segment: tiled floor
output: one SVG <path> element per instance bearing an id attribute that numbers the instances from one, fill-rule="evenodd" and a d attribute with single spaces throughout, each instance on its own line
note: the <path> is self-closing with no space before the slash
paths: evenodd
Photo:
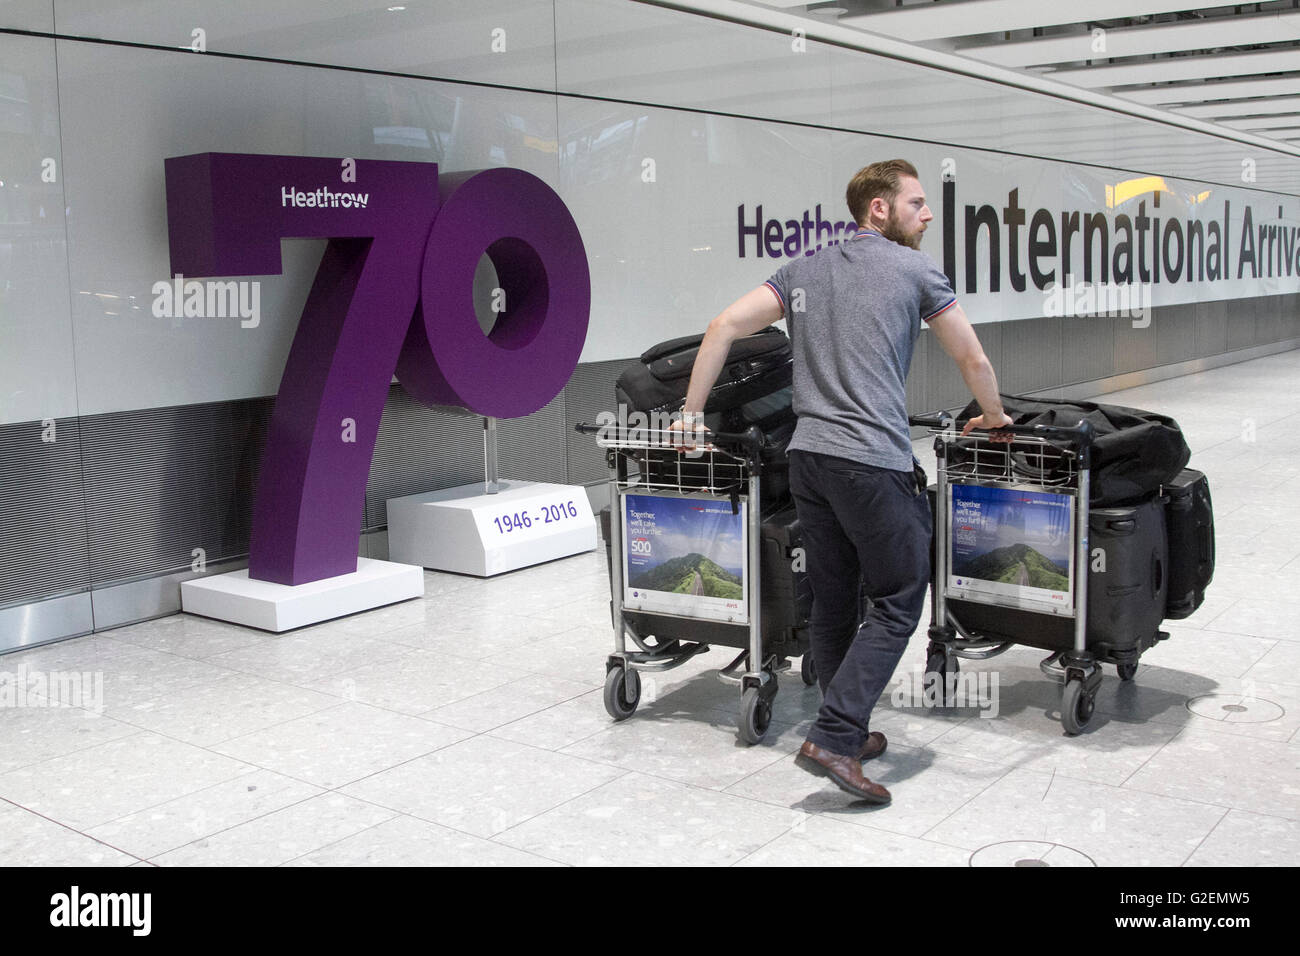
<path id="1" fill-rule="evenodd" d="M 1034 858 L 1051 865 L 1293 865 L 1300 860 L 1300 508 L 1300 350 L 1107 396 L 1108 401 L 1166 411 L 1184 425 L 1197 467 L 1210 474 L 1218 532 L 1218 569 L 1205 606 L 1144 657 L 1135 682 L 1122 686 L 1109 667 L 1089 733 L 1063 737 L 1056 709 L 1060 693 L 1036 668 L 1042 653 L 1023 648 L 964 668 L 998 677 L 998 714 L 935 712 L 884 698 L 873 725 L 890 737 L 889 751 L 867 771 L 893 791 L 893 805 L 870 810 L 796 767 L 792 758 L 817 707 L 817 691 L 785 676 L 766 742 L 752 748 L 737 741 L 737 693 L 711 676 L 726 652 L 718 650 L 644 683 L 643 704 L 632 720 L 615 725 L 601 706 L 602 661 L 612 645 L 603 555 L 585 555 L 488 581 L 428 572 L 426 598 L 280 636 L 181 615 L 4 657 L 0 671 L 102 674 L 102 709 L 50 706 L 39 696 L 0 710 L 0 864 L 316 865 L 811 864 L 999 866 Z M 923 627 L 899 669 L 901 681 L 923 666 Z"/>

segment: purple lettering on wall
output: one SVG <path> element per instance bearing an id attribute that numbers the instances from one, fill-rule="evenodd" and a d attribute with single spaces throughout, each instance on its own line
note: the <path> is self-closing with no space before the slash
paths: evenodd
<path id="1" fill-rule="evenodd" d="M 357 160 L 354 179 L 342 180 L 343 159 L 208 153 L 166 160 L 168 224 L 172 272 L 196 277 L 279 275 L 281 239 L 329 239 L 287 359 L 266 443 L 253 513 L 249 573 L 255 579 L 294 586 L 355 571 L 366 485 L 381 417 L 393 373 L 414 396 L 427 403 L 462 406 L 479 414 L 513 418 L 538 410 L 558 394 L 574 370 L 585 338 L 591 298 L 587 258 L 575 223 L 559 198 L 542 180 L 519 170 L 497 169 L 439 177 L 435 164 Z M 475 317 L 471 291 L 474 268 L 486 252 L 496 269 L 507 307 L 489 336 L 484 336 Z"/>

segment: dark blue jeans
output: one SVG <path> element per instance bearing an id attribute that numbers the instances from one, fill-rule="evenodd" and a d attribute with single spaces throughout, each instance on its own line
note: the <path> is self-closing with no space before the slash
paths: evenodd
<path id="1" fill-rule="evenodd" d="M 892 675 L 920 618 L 930 574 L 931 521 L 927 497 L 918 491 L 913 473 L 889 470 L 834 457 L 796 450 L 790 453 L 790 482 L 802 531 L 813 596 L 810 642 L 824 701 L 807 739 L 836 754 L 854 756 L 867 737 L 871 713 Z M 872 606 L 860 620 L 860 587 L 871 598 Z"/>

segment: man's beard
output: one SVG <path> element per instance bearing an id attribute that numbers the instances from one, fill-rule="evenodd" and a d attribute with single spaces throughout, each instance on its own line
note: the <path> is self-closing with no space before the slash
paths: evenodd
<path id="1" fill-rule="evenodd" d="M 881 227 L 881 235 L 901 245 L 918 250 L 923 236 L 924 228 L 910 234 L 905 233 L 897 216 L 891 213 L 890 219 Z"/>

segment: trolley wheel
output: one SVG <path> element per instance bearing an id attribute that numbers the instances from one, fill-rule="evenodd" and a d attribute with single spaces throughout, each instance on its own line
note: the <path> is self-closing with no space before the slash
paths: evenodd
<path id="1" fill-rule="evenodd" d="M 923 687 L 926 701 L 933 700 L 937 706 L 949 707 L 955 703 L 955 687 L 949 688 L 949 675 L 956 675 L 959 670 L 959 659 L 954 655 L 946 654 L 943 650 L 932 647 L 927 656 Z"/>
<path id="2" fill-rule="evenodd" d="M 1095 697 L 1087 693 L 1083 681 L 1076 679 L 1066 681 L 1063 690 L 1061 708 L 1061 721 L 1066 734 L 1075 735 L 1082 733 L 1090 721 L 1094 711 Z"/>
<path id="3" fill-rule="evenodd" d="M 604 687 L 604 704 L 607 711 L 614 720 L 621 721 L 631 717 L 639 704 L 641 689 L 639 675 L 635 670 L 615 667 L 608 672 Z"/>
<path id="4" fill-rule="evenodd" d="M 771 724 L 772 710 L 770 701 L 765 699 L 757 687 L 749 687 L 742 696 L 741 709 L 738 724 L 740 736 L 746 743 L 757 744 L 761 742 Z"/>
<path id="5" fill-rule="evenodd" d="M 817 673 L 811 649 L 802 656 L 801 663 L 801 677 L 805 685 L 812 686 L 817 683 Z"/>
<path id="6" fill-rule="evenodd" d="M 1119 678 L 1123 681 L 1131 681 L 1135 676 L 1138 666 L 1136 662 L 1131 663 L 1122 663 L 1117 665 L 1117 670 Z"/>

